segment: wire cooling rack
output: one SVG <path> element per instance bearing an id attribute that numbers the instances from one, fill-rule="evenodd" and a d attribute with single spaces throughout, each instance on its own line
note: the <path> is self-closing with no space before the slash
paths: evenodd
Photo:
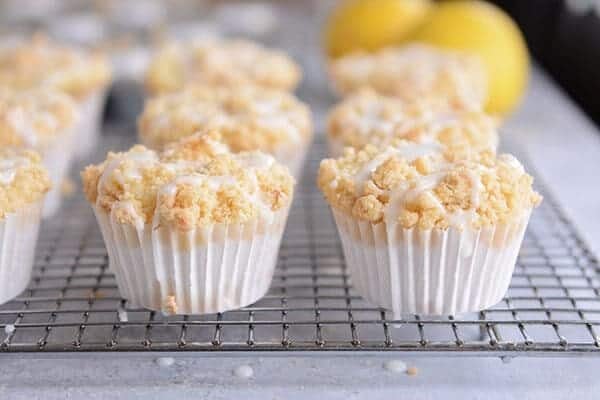
<path id="1" fill-rule="evenodd" d="M 67 201 L 60 215 L 43 223 L 38 244 L 34 276 L 28 289 L 13 301 L 0 306 L 0 352 L 165 351 L 335 351 L 341 354 L 353 354 L 357 351 L 404 351 L 491 355 L 593 354 L 600 351 L 600 273 L 597 261 L 582 242 L 549 194 L 538 185 L 546 200 L 535 212 L 526 235 L 507 297 L 491 309 L 472 315 L 429 319 L 414 315 L 401 320 L 391 320 L 391 314 L 367 303 L 357 295 L 348 276 L 334 222 L 314 183 L 318 162 L 325 154 L 325 145 L 320 142 L 314 145 L 303 181 L 299 185 L 280 252 L 278 267 L 269 294 L 252 306 L 221 314 L 202 316 L 165 316 L 160 313 L 132 308 L 119 296 L 114 277 L 107 267 L 107 255 L 99 229 L 88 205 L 80 194 Z M 113 138 L 112 148 L 125 147 L 124 139 Z"/>

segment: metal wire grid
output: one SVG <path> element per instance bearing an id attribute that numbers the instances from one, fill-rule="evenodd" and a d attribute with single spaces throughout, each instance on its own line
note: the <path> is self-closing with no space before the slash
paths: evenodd
<path id="1" fill-rule="evenodd" d="M 268 295 L 253 305 L 236 311 L 206 316 L 164 316 L 160 313 L 131 308 L 119 296 L 114 277 L 107 268 L 107 256 L 99 230 L 89 207 L 80 194 L 69 200 L 60 215 L 43 224 L 38 245 L 34 276 L 28 289 L 16 299 L 0 307 L 0 352 L 140 351 L 149 350 L 244 351 L 248 350 L 309 351 L 335 350 L 436 351 L 470 354 L 591 354 L 600 351 L 600 274 L 597 261 L 584 245 L 551 197 L 541 188 L 546 198 L 543 204 L 534 214 L 524 242 L 507 297 L 493 308 L 473 315 L 428 319 L 416 315 L 393 321 L 390 314 L 365 302 L 353 290 L 344 262 L 336 230 L 328 209 L 314 185 L 316 168 L 325 151 L 324 143 L 315 143 L 304 179 L 299 186 L 280 252 L 278 268 Z"/>

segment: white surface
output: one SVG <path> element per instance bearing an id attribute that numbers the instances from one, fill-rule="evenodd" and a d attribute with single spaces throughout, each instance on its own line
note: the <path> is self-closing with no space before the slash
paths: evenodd
<path id="1" fill-rule="evenodd" d="M 600 382 L 597 378 L 597 361 L 590 359 L 575 359 L 582 373 L 573 373 L 571 359 L 516 359 L 507 365 L 497 358 L 402 358 L 408 366 L 417 368 L 418 374 L 414 376 L 387 370 L 384 359 L 373 357 L 328 358 L 324 357 L 257 357 L 237 359 L 225 355 L 201 357 L 181 354 L 169 368 L 160 367 L 152 357 L 90 357 L 66 360 L 2 360 L 0 368 L 0 398 L 13 400 L 28 399 L 123 399 L 142 398 L 146 400 L 193 399 L 259 399 L 263 400 L 326 399 L 412 400 L 433 399 L 520 399 L 595 399 L 600 391 Z M 237 377 L 235 371 L 241 366 L 249 366 L 254 374 L 247 378 Z"/>
<path id="2" fill-rule="evenodd" d="M 516 144 L 525 150 L 537 171 L 565 210 L 595 254 L 600 251 L 600 190 L 598 186 L 600 174 L 600 132 L 590 119 L 551 81 L 539 69 L 534 69 L 528 94 L 521 108 L 503 128 L 503 141 Z"/>

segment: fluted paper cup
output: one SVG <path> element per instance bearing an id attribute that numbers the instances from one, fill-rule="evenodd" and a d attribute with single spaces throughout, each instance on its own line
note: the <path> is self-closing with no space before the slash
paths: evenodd
<path id="1" fill-rule="evenodd" d="M 21 210 L 7 215 L 4 219 L 0 220 L 0 305 L 15 297 L 25 289 L 30 279 L 34 260 L 35 250 L 39 229 L 42 205 L 41 201 L 24 206 Z"/>
<path id="2" fill-rule="evenodd" d="M 184 232 L 178 231 L 167 226 L 154 226 L 150 224 L 138 227 L 118 222 L 108 213 L 94 206 L 94 208 L 110 257 L 110 268 L 114 272 L 121 295 L 135 305 L 169 314 L 209 314 L 239 308 L 253 303 L 265 295 L 270 285 L 276 264 L 279 246 L 287 218 L 288 209 L 277 212 L 272 220 L 259 220 L 245 224 L 216 224 Z"/>
<path id="3" fill-rule="evenodd" d="M 501 301 L 508 288 L 528 221 L 530 212 L 514 223 L 476 229 L 406 229 L 397 224 L 390 226 L 383 222 L 379 224 L 361 221 L 334 210 L 334 216 L 342 242 L 345 257 L 354 286 L 361 296 L 373 304 L 392 310 L 395 319 L 407 314 L 438 315 L 452 315 L 483 310 Z"/>
<path id="4" fill-rule="evenodd" d="M 79 103 L 80 115 L 80 120 L 76 131 L 77 137 L 77 143 L 74 149 L 75 156 L 78 158 L 83 158 L 87 156 L 96 149 L 101 132 L 102 118 L 108 90 L 103 88 L 91 94 Z"/>
<path id="5" fill-rule="evenodd" d="M 67 177 L 72 159 L 73 133 L 69 132 L 61 135 L 55 142 L 43 149 L 40 149 L 43 164 L 48 171 L 52 186 L 45 199 L 42 215 L 46 218 L 53 216 L 60 207 L 62 200 L 62 192 L 61 188 L 64 180 Z"/>

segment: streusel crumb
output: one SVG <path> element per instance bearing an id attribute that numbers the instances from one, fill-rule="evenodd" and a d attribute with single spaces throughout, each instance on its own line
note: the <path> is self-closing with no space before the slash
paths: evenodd
<path id="1" fill-rule="evenodd" d="M 4 89 L 0 90 L 0 142 L 0 146 L 24 146 L 36 148 L 41 150 L 61 135 L 72 134 L 72 129 L 78 116 L 77 106 L 68 95 L 49 88 L 38 88 L 23 91 Z"/>
<path id="2" fill-rule="evenodd" d="M 486 75 L 480 60 L 472 56 L 445 51 L 419 44 L 386 48 L 372 54 L 356 53 L 331 61 L 329 70 L 336 90 L 345 95 L 363 88 L 371 88 L 380 93 L 398 97 L 408 101 L 427 99 L 437 102 L 444 100 L 446 109 L 478 109 L 484 104 L 486 97 Z"/>
<path id="3" fill-rule="evenodd" d="M 333 108 L 329 115 L 327 132 L 332 154 L 337 157 L 345 146 L 359 149 L 370 143 L 379 146 L 384 146 L 401 139 L 418 143 L 435 143 L 456 149 L 467 147 L 477 152 L 485 150 L 495 151 L 498 142 L 497 123 L 496 119 L 479 110 L 451 110 L 435 107 L 425 101 L 408 102 L 401 99 L 378 94 L 371 90 L 362 90 L 350 96 Z"/>
<path id="4" fill-rule="evenodd" d="M 170 147 L 161 154 L 138 144 L 125 153 L 109 153 L 106 161 L 98 165 L 88 166 L 82 173 L 84 190 L 89 201 L 97 207 L 112 214 L 118 222 L 136 226 L 169 224 L 183 231 L 214 223 L 242 223 L 258 219 L 271 219 L 274 212 L 289 206 L 292 200 L 294 180 L 287 169 L 277 163 L 271 156 L 258 152 L 244 152 L 233 154 L 218 142 L 218 134 L 213 133 L 206 135 L 196 135 Z"/>
<path id="5" fill-rule="evenodd" d="M 283 52 L 266 48 L 256 43 L 245 40 L 206 40 L 187 43 L 170 43 L 161 48 L 152 60 L 146 75 L 146 88 L 153 94 L 168 92 L 182 89 L 186 85 L 190 83 L 198 83 L 216 86 L 226 85 L 238 87 L 249 84 L 267 88 L 271 88 L 291 91 L 296 87 L 301 77 L 301 72 L 299 66 Z"/>
<path id="6" fill-rule="evenodd" d="M 49 86 L 65 92 L 78 99 L 85 97 L 108 84 L 111 78 L 111 72 L 108 60 L 104 54 L 88 52 L 56 43 L 43 36 L 37 35 L 30 40 L 12 46 L 8 46 L 0 50 L 0 86 L 18 89 L 27 89 L 42 86 Z"/>
<path id="7" fill-rule="evenodd" d="M 157 96 L 147 101 L 143 112 L 138 121 L 139 133 L 141 142 L 150 148 L 161 150 L 167 144 L 200 131 L 220 130 L 223 141 L 235 152 L 257 150 L 272 152 L 281 147 L 304 145 L 309 142 L 312 135 L 311 115 L 307 106 L 287 92 L 247 86 L 241 87 L 212 87 L 201 85 L 195 85 L 180 92 Z"/>
<path id="8" fill-rule="evenodd" d="M 525 172 L 522 166 L 513 156 L 504 154 L 497 157 L 491 152 L 474 153 L 466 159 L 456 156 L 450 151 L 440 152 L 421 144 L 403 142 L 383 150 L 370 144 L 360 151 L 350 148 L 346 149 L 343 157 L 336 159 L 326 159 L 321 162 L 318 177 L 318 185 L 332 207 L 356 218 L 374 223 L 398 223 L 405 228 L 417 227 L 423 229 L 457 227 L 482 227 L 516 220 L 539 204 L 541 196 L 532 189 L 533 178 Z"/>
<path id="9" fill-rule="evenodd" d="M 5 218 L 7 214 L 15 212 L 26 205 L 41 200 L 45 194 L 49 191 L 51 184 L 46 169 L 42 166 L 40 156 L 35 152 L 17 148 L 5 147 L 0 149 L 0 218 Z"/>

